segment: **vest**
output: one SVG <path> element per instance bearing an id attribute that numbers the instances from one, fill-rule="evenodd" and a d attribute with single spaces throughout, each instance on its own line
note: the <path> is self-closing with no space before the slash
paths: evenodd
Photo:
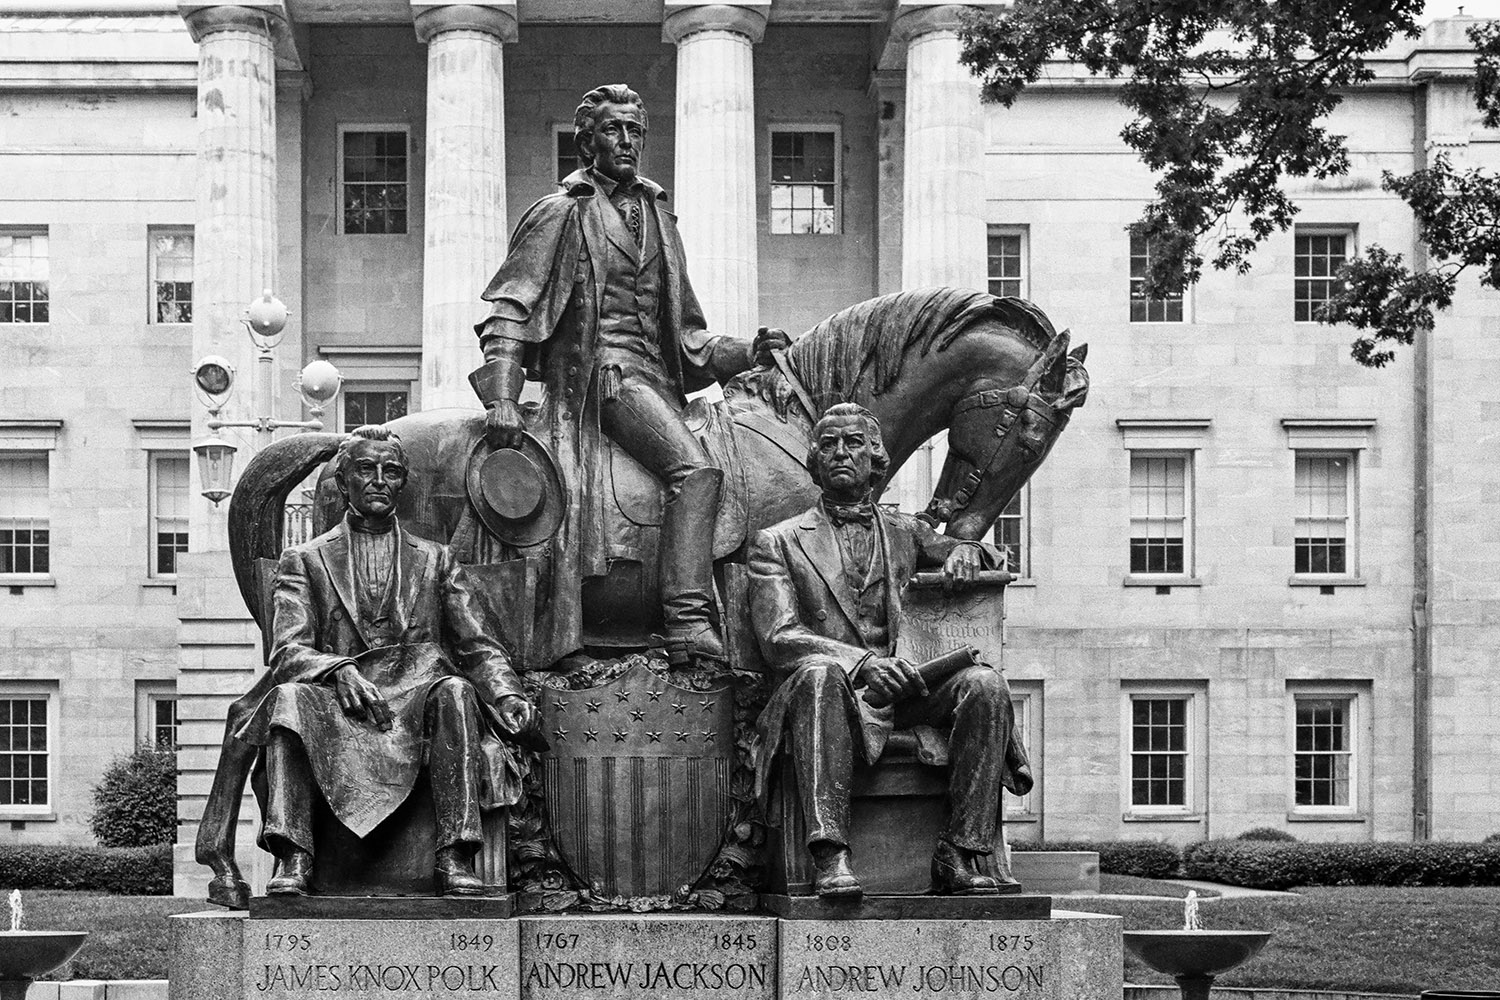
<path id="1" fill-rule="evenodd" d="M 634 238 L 619 211 L 611 203 L 600 206 L 608 235 L 603 252 L 603 260 L 595 260 L 595 266 L 603 268 L 603 290 L 599 305 L 600 365 L 618 365 L 628 370 L 643 361 L 653 363 L 659 371 L 662 365 L 660 342 L 660 310 L 665 281 L 662 267 L 661 240 L 655 213 L 648 205 L 643 205 L 644 245 L 638 257 L 624 248 L 635 249 Z"/>

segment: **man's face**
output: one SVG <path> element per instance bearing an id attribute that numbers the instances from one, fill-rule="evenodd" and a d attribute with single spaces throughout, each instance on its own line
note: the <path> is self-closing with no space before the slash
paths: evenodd
<path id="1" fill-rule="evenodd" d="M 407 470 L 396 447 L 389 442 L 361 440 L 354 444 L 343 468 L 341 486 L 349 506 L 362 517 L 373 520 L 382 520 L 393 514 L 399 494 L 406 482 Z"/>
<path id="2" fill-rule="evenodd" d="M 604 103 L 595 110 L 593 128 L 588 144 L 596 171 L 618 183 L 629 183 L 636 178 L 640 158 L 643 153 L 646 131 L 641 107 L 633 104 Z"/>
<path id="3" fill-rule="evenodd" d="M 862 497 L 869 488 L 872 476 L 872 462 L 874 451 L 868 422 L 861 416 L 840 416 L 821 421 L 815 452 L 816 478 L 820 486 L 829 493 L 853 498 Z"/>

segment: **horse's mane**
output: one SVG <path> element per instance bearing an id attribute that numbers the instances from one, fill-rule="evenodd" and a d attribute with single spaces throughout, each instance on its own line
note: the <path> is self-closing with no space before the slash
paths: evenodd
<path id="1" fill-rule="evenodd" d="M 955 339 L 980 320 L 992 320 L 1017 332 L 1036 350 L 1045 349 L 1056 333 L 1043 312 L 1025 300 L 945 287 L 900 292 L 871 299 L 835 313 L 798 338 L 787 352 L 786 361 L 821 413 L 835 403 L 852 401 L 857 387 L 868 389 L 874 396 L 883 393 L 898 379 L 909 356 L 921 357 L 945 350 Z M 773 404 L 783 419 L 792 398 L 779 372 L 771 372 L 758 387 L 762 398 Z"/>

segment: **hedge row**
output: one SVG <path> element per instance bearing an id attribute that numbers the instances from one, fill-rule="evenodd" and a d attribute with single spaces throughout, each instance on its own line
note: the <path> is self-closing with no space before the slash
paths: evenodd
<path id="1" fill-rule="evenodd" d="M 0 889 L 57 889 L 101 891 L 127 895 L 171 895 L 173 888 L 173 850 L 170 844 L 146 847 L 117 848 L 37 845 L 0 845 Z"/>
<path id="2" fill-rule="evenodd" d="M 1500 844 L 1443 842 L 1279 843 L 1230 840 L 1214 840 L 1187 845 L 1182 852 L 1186 877 L 1254 888 L 1279 890 L 1299 886 L 1457 886 L 1500 885 Z"/>
<path id="3" fill-rule="evenodd" d="M 1180 864 L 1180 854 L 1174 845 L 1157 841 L 1135 840 L 1112 841 L 1015 842 L 1010 845 L 1014 851 L 1092 851 L 1100 854 L 1100 872 L 1151 878 L 1168 878 L 1177 874 Z"/>

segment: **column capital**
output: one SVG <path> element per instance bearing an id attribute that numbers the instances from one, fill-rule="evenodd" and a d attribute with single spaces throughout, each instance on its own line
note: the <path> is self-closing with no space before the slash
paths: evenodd
<path id="1" fill-rule="evenodd" d="M 904 2 L 898 6 L 892 29 L 892 36 L 908 42 L 921 35 L 942 31 L 957 32 L 962 26 L 966 9 L 965 5 L 949 4 L 929 4 Z"/>
<path id="2" fill-rule="evenodd" d="M 186 23 L 194 43 L 201 43 L 205 37 L 218 32 L 233 30 L 256 32 L 270 37 L 290 23 L 284 5 L 278 0 L 254 0 L 233 4 L 214 4 L 179 0 L 178 11 Z"/>
<path id="3" fill-rule="evenodd" d="M 438 34 L 449 31 L 464 30 L 477 31 L 494 35 L 503 43 L 515 42 L 518 37 L 518 18 L 516 0 L 457 4 L 446 3 L 441 0 L 409 0 L 418 40 L 425 44 Z"/>
<path id="4" fill-rule="evenodd" d="M 770 0 L 753 0 L 732 4 L 698 4 L 685 0 L 666 0 L 665 15 L 662 34 L 663 41 L 678 44 L 690 34 L 712 30 L 726 31 L 744 35 L 753 43 L 758 43 L 763 37 L 771 4 Z"/>

